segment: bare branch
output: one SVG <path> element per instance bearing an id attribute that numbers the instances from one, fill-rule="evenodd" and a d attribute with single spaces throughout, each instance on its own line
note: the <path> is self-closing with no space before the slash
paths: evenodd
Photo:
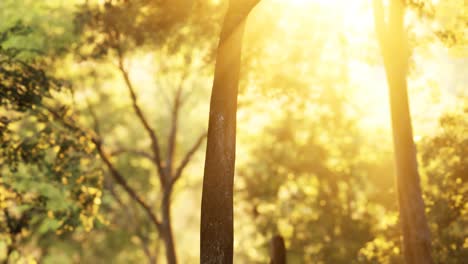
<path id="1" fill-rule="evenodd" d="M 165 175 L 161 161 L 160 149 L 157 136 L 155 132 L 149 124 L 138 103 L 137 97 L 132 83 L 129 77 L 129 75 L 123 64 L 123 55 L 120 49 L 117 49 L 119 63 L 118 67 L 123 77 L 131 97 L 133 107 L 136 114 L 142 124 L 150 137 L 151 141 L 151 145 L 154 156 L 154 162 L 157 167 L 159 175 L 159 178 L 162 184 L 165 185 Z"/>
<path id="2" fill-rule="evenodd" d="M 184 158 L 177 169 L 173 178 L 172 177 L 171 185 L 173 185 L 181 176 L 183 171 L 190 161 L 195 153 L 200 147 L 207 136 L 207 132 L 204 132 L 198 139 L 192 147 L 186 154 Z"/>
<path id="3" fill-rule="evenodd" d="M 185 81 L 188 74 L 188 70 L 185 70 L 183 73 L 175 94 L 174 100 L 171 113 L 171 129 L 168 140 L 167 158 L 166 163 L 167 174 L 166 174 L 168 178 L 172 176 L 173 160 L 175 153 L 177 137 L 178 123 L 179 113 L 182 106 L 182 93 Z"/>

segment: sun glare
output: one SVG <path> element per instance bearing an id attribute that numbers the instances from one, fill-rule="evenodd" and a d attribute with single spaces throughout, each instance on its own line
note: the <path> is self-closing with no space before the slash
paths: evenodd
<path id="1" fill-rule="evenodd" d="M 323 69 L 327 73 L 332 72 L 338 62 L 347 64 L 348 77 L 342 78 L 349 78 L 349 84 L 345 90 L 347 97 L 372 110 L 365 117 L 361 118 L 366 125 L 381 126 L 389 123 L 389 116 L 387 102 L 386 80 L 381 66 L 375 67 L 365 67 L 360 65 L 367 65 L 363 58 L 364 50 L 370 47 L 374 41 L 374 31 L 373 14 L 370 1 L 366 0 L 355 0 L 351 1 L 341 0 L 269 0 L 260 2 L 264 4 L 258 8 L 258 12 L 251 17 L 250 23 L 264 26 L 261 34 L 268 34 L 272 35 L 273 40 L 269 42 L 269 48 L 275 49 L 274 46 L 280 46 L 277 50 L 284 52 L 291 52 L 295 49 L 303 49 L 308 47 L 307 45 L 302 47 L 296 46 L 297 42 L 314 44 L 314 38 L 324 38 L 326 51 L 321 54 L 329 54 L 330 58 L 326 60 L 327 66 Z M 272 8 L 274 13 L 278 13 L 277 21 L 279 29 L 275 29 L 269 24 L 262 24 L 262 9 Z M 303 72 L 309 72 L 309 77 L 312 73 L 307 68 L 309 58 L 301 58 L 305 68 Z M 282 34 L 290 37 L 275 37 Z M 283 33 L 273 32 L 276 30 L 283 31 Z M 377 49 L 375 56 L 379 56 Z M 315 30 L 319 28 L 320 32 Z"/>
<path id="2" fill-rule="evenodd" d="M 286 0 L 282 0 L 288 4 L 293 5 L 302 5 L 312 3 L 317 3 L 323 5 L 333 5 L 340 4 L 348 2 L 344 0 Z"/>

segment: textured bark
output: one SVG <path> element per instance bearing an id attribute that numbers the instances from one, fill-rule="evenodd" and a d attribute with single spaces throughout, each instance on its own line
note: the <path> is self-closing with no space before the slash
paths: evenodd
<path id="1" fill-rule="evenodd" d="M 391 0 L 388 27 L 383 20 L 384 15 L 383 6 L 380 0 L 374 0 L 374 5 L 376 24 L 380 44 L 383 55 L 389 90 L 395 159 L 400 216 L 403 236 L 403 250 L 406 263 L 417 264 L 432 263 L 430 234 L 425 214 L 425 208 L 420 185 L 420 179 L 417 166 L 416 150 L 413 138 L 407 90 L 408 55 L 407 38 L 404 27 L 404 4 L 402 0 Z"/>
<path id="2" fill-rule="evenodd" d="M 286 250 L 284 240 L 281 235 L 277 235 L 272 238 L 272 239 L 270 243 L 270 257 L 271 259 L 270 264 L 286 264 Z"/>
<path id="3" fill-rule="evenodd" d="M 241 57 L 242 41 L 246 17 L 258 1 L 246 0 L 240 1 L 236 0 L 230 2 L 223 26 L 218 46 L 216 66 L 210 106 L 209 124 L 202 197 L 200 244 L 200 263 L 232 263 L 233 259 L 233 186 L 235 159 L 236 127 L 237 97 Z"/>

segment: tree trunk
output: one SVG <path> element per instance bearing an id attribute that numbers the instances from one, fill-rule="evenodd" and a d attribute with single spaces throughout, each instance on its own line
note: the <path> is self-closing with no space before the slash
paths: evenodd
<path id="1" fill-rule="evenodd" d="M 270 255 L 271 259 L 270 264 L 286 264 L 286 250 L 284 240 L 281 235 L 277 235 L 272 238 L 272 239 L 270 243 Z"/>
<path id="2" fill-rule="evenodd" d="M 235 160 L 236 126 L 237 98 L 241 57 L 242 41 L 246 17 L 258 0 L 234 0 L 230 2 L 222 29 L 218 47 L 215 73 L 210 106 L 209 124 L 202 196 L 200 246 L 200 263 L 232 263 L 233 259 L 233 187 Z"/>
<path id="3" fill-rule="evenodd" d="M 381 2 L 375 5 L 376 26 L 379 33 L 379 38 L 384 60 L 389 90 L 395 159 L 400 216 L 403 236 L 403 249 L 405 261 L 410 264 L 417 264 L 432 263 L 430 234 L 425 214 L 425 208 L 420 185 L 420 179 L 417 166 L 416 150 L 413 138 L 407 90 L 408 53 L 407 38 L 404 27 L 404 4 L 402 0 L 392 0 L 390 7 L 389 26 L 385 26 L 383 19 L 383 7 Z"/>
<path id="4" fill-rule="evenodd" d="M 165 246 L 167 263 L 170 264 L 176 264 L 177 262 L 174 239 L 172 229 L 171 223 L 170 202 L 170 195 L 165 194 L 163 198 L 162 207 L 162 234 Z"/>

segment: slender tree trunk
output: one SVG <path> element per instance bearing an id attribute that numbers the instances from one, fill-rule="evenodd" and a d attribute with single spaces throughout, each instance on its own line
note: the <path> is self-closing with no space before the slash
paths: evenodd
<path id="1" fill-rule="evenodd" d="M 379 0 L 374 0 L 380 2 L 375 4 L 376 25 L 384 60 L 389 90 L 395 159 L 396 165 L 397 183 L 400 212 L 400 218 L 403 236 L 403 251 L 406 262 L 410 264 L 417 264 L 432 263 L 430 233 L 425 215 L 425 208 L 420 185 L 420 179 L 417 166 L 416 150 L 413 138 L 407 90 L 408 55 L 407 38 L 404 27 L 404 4 L 402 0 L 392 0 L 390 6 L 390 13 L 388 27 L 383 20 L 383 6 Z"/>
<path id="2" fill-rule="evenodd" d="M 165 246 L 167 263 L 170 264 L 176 264 L 177 260 L 175 248 L 175 244 L 173 234 L 171 222 L 170 203 L 170 194 L 165 194 L 163 198 L 162 207 L 162 234 Z"/>
<path id="3" fill-rule="evenodd" d="M 270 257 L 271 259 L 270 264 L 286 264 L 286 250 L 284 240 L 281 235 L 277 235 L 272 238 L 272 239 L 270 243 Z"/>
<path id="4" fill-rule="evenodd" d="M 218 47 L 213 88 L 211 97 L 209 123 L 202 198 L 200 244 L 200 263 L 232 263 L 233 259 L 233 185 L 235 161 L 236 126 L 237 98 L 241 57 L 242 41 L 246 18 L 248 14 L 258 1 L 254 0 L 231 0 L 223 26 Z"/>

